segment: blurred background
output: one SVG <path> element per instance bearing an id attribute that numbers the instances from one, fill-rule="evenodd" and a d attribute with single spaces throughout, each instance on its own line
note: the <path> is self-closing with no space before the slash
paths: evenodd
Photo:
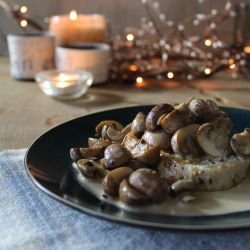
<path id="1" fill-rule="evenodd" d="M 69 13 L 71 9 L 76 9 L 78 13 L 97 13 L 104 14 L 110 22 L 111 24 L 113 34 L 117 34 L 122 33 L 123 29 L 128 26 L 139 26 L 140 19 L 145 15 L 141 0 L 126 1 L 122 0 L 52 0 L 45 0 L 41 1 L 35 0 L 16 0 L 16 3 L 20 6 L 25 5 L 29 7 L 29 10 L 34 18 L 39 21 L 43 22 L 45 18 L 52 15 Z M 162 11 L 166 14 L 167 19 L 171 19 L 174 21 L 180 22 L 195 13 L 207 13 L 211 11 L 211 9 L 220 9 L 225 5 L 225 1 L 221 0 L 209 0 L 201 4 L 202 0 L 199 1 L 195 0 L 162 0 L 160 3 L 162 7 Z M 9 33 L 13 33 L 19 30 L 15 21 L 7 16 L 0 7 L 0 25 L 1 37 L 3 37 Z M 220 26 L 220 33 L 224 36 L 225 40 L 229 42 L 233 39 L 232 35 L 233 23 L 233 19 L 227 21 Z M 0 39 L 0 56 L 7 55 L 8 52 L 6 43 L 4 39 Z M 195 27 L 190 26 L 188 32 L 195 32 Z M 250 0 L 243 0 L 240 2 L 250 3 Z M 240 1 L 235 0 L 231 4 L 235 4 Z M 43 24 L 46 28 L 46 23 Z M 199 27 L 200 30 L 203 27 Z"/>

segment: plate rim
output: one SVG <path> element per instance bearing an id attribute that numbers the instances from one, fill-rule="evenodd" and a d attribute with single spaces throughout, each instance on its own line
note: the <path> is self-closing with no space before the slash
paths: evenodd
<path id="1" fill-rule="evenodd" d="M 60 202 L 63 204 L 92 216 L 106 220 L 135 226 L 151 228 L 166 229 L 182 230 L 191 231 L 199 231 L 224 230 L 228 230 L 238 228 L 250 228 L 250 216 L 242 221 L 231 224 L 176 224 L 156 222 L 144 221 L 136 219 L 125 218 L 112 215 L 98 211 L 92 210 L 81 205 L 72 202 L 56 194 L 48 189 L 39 182 L 31 173 L 29 169 L 28 159 L 29 153 L 33 146 L 43 137 L 48 133 L 57 128 L 68 124 L 74 121 L 82 119 L 92 115 L 97 115 L 101 113 L 124 109 L 131 109 L 143 107 L 143 108 L 155 106 L 153 103 L 148 105 L 139 105 L 127 106 L 116 108 L 101 110 L 103 111 L 94 112 L 78 117 L 69 120 L 61 123 L 49 129 L 37 137 L 26 150 L 24 160 L 25 170 L 33 184 L 47 195 L 55 200 Z M 250 112 L 250 109 L 239 108 L 235 107 L 221 106 L 219 107 L 221 108 L 246 111 Z M 239 212 L 229 214 L 240 214 L 248 212 L 249 210 L 245 211 Z M 224 216 L 222 215 L 208 215 L 208 217 Z M 169 215 L 169 217 L 177 217 L 173 216 Z M 229 215 L 228 213 L 224 215 Z M 192 218 L 189 216 L 190 220 Z"/>

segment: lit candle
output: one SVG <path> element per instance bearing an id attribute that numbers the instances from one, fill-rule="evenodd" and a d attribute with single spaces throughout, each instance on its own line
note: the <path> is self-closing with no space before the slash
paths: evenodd
<path id="1" fill-rule="evenodd" d="M 61 99 L 72 99 L 77 98 L 82 96 L 92 84 L 93 80 L 93 76 L 91 73 L 84 71 L 71 71 L 73 72 L 50 70 L 52 71 L 46 71 L 38 73 L 35 78 L 39 85 L 42 91 L 47 95 Z"/>
<path id="2" fill-rule="evenodd" d="M 106 34 L 106 20 L 104 16 L 98 14 L 84 15 L 80 14 L 78 15 L 76 11 L 72 10 L 69 15 L 52 16 L 50 19 L 49 28 L 51 32 L 55 35 L 56 39 L 56 43 L 59 45 L 67 45 L 76 43 L 89 42 L 104 42 Z"/>
<path id="3" fill-rule="evenodd" d="M 55 84 L 57 88 L 61 89 L 65 89 L 69 88 L 74 85 L 76 84 L 74 82 L 77 80 L 76 75 L 71 74 L 59 73 L 59 75 L 55 77 Z"/>

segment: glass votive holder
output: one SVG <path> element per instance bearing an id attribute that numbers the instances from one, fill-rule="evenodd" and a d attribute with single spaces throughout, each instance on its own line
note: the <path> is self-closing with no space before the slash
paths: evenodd
<path id="1" fill-rule="evenodd" d="M 50 70 L 48 71 L 44 71 L 36 74 L 35 79 L 44 94 L 55 98 L 61 100 L 70 100 L 79 98 L 84 95 L 92 84 L 93 80 L 93 76 L 90 72 L 81 70 L 69 71 Z"/>

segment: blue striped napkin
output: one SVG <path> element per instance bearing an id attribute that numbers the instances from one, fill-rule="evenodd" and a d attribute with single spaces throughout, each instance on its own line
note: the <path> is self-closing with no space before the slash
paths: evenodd
<path id="1" fill-rule="evenodd" d="M 25 171 L 23 162 L 25 149 L 9 150 L 0 151 L 0 249 L 68 249 L 72 250 L 77 249 L 95 250 L 102 249 L 112 250 L 125 249 L 151 249 L 149 250 L 160 249 L 223 249 L 231 250 L 240 249 L 250 249 L 250 230 L 212 231 L 214 232 L 194 232 L 138 228 L 131 226 L 115 223 L 93 217 L 73 209 L 51 198 L 37 188 L 30 180 Z"/>

